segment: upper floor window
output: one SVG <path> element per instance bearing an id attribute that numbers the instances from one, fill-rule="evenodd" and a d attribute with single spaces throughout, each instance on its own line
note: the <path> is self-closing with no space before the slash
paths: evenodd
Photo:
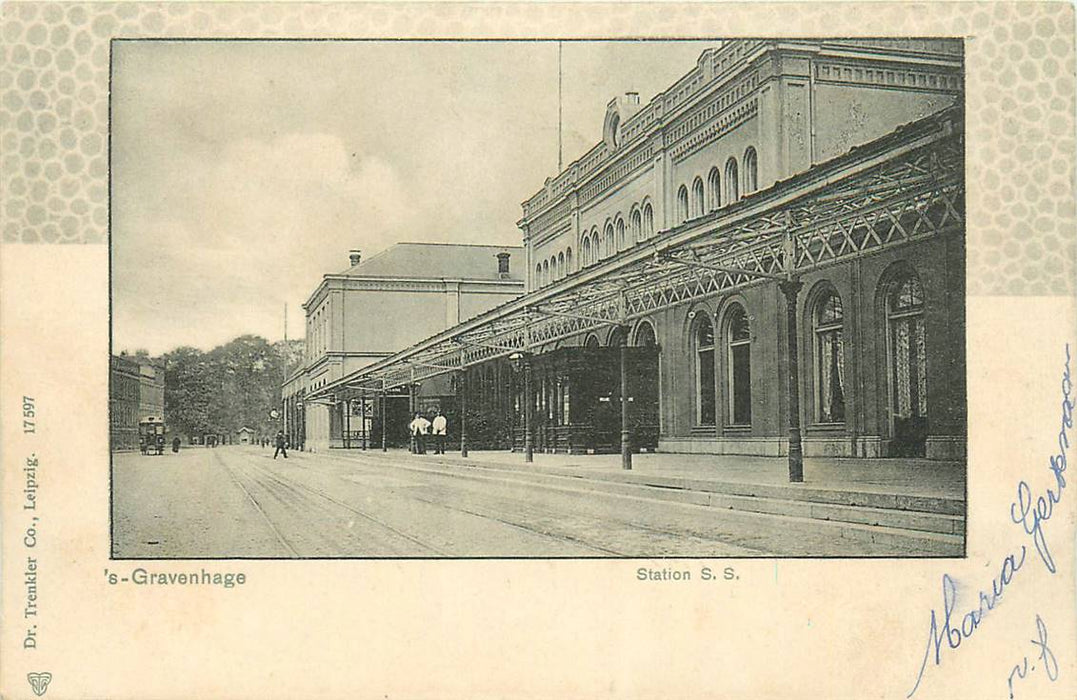
<path id="1" fill-rule="evenodd" d="M 755 191 L 758 187 L 758 160 L 756 151 L 753 147 L 749 147 L 745 152 L 743 160 L 744 175 L 744 192 L 747 194 Z"/>
<path id="2" fill-rule="evenodd" d="M 642 218 L 643 220 L 642 224 L 643 236 L 645 238 L 649 238 L 654 235 L 654 222 L 653 209 L 650 203 L 645 203 L 643 210 Z"/>
<path id="3" fill-rule="evenodd" d="M 642 220 L 640 209 L 638 207 L 634 207 L 630 215 L 630 222 L 632 238 L 633 242 L 638 242 L 643 239 Z"/>
<path id="4" fill-rule="evenodd" d="M 571 274 L 573 271 L 572 248 L 570 247 L 565 250 L 565 264 L 566 274 Z"/>
<path id="5" fill-rule="evenodd" d="M 607 223 L 605 230 L 605 236 L 603 252 L 603 257 L 608 257 L 613 255 L 616 251 L 616 243 L 613 223 Z"/>
<path id="6" fill-rule="evenodd" d="M 678 191 L 678 223 L 682 223 L 688 220 L 690 215 L 689 208 L 688 190 L 686 186 L 682 185 Z"/>
<path id="7" fill-rule="evenodd" d="M 565 274 L 565 256 L 564 252 L 558 253 L 557 262 L 557 275 L 558 279 L 564 278 Z"/>
<path id="8" fill-rule="evenodd" d="M 541 263 L 536 266 L 534 284 L 535 288 L 541 287 L 543 283 L 542 278 L 542 267 Z"/>
<path id="9" fill-rule="evenodd" d="M 585 235 L 582 242 L 581 264 L 584 268 L 591 264 L 591 243 L 589 235 Z"/>
<path id="10" fill-rule="evenodd" d="M 725 197 L 725 201 L 729 204 L 736 202 L 739 198 L 739 186 L 738 165 L 736 159 L 731 157 L 727 161 L 725 169 L 726 188 Z"/>
<path id="11" fill-rule="evenodd" d="M 692 210 L 692 214 L 696 217 L 700 216 L 706 212 L 705 203 L 704 186 L 701 178 L 696 177 L 693 183 Z"/>
<path id="12" fill-rule="evenodd" d="M 624 220 L 618 217 L 616 225 L 617 250 L 624 250 L 627 246 Z"/>
<path id="13" fill-rule="evenodd" d="M 708 178 L 709 210 L 713 211 L 717 209 L 721 206 L 720 177 L 719 171 L 717 167 L 712 167 L 709 173 Z"/>

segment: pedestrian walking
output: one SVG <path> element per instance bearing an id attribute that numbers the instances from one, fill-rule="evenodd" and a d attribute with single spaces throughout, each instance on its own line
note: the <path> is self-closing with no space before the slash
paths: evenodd
<path id="1" fill-rule="evenodd" d="M 180 449 L 181 439 L 177 436 L 172 439 L 172 453 L 178 453 Z"/>
<path id="2" fill-rule="evenodd" d="M 283 430 L 279 430 L 277 434 L 275 440 L 276 449 L 274 453 L 273 459 L 276 459 L 278 454 L 282 453 L 286 460 L 288 456 L 286 446 L 287 442 Z"/>
<path id="3" fill-rule="evenodd" d="M 435 454 L 445 454 L 445 444 L 447 433 L 447 419 L 439 408 L 432 422 L 432 429 L 434 437 L 435 450 Z"/>

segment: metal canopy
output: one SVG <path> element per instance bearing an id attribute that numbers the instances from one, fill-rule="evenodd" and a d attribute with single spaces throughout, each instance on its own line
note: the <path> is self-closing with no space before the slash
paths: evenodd
<path id="1" fill-rule="evenodd" d="M 884 137 L 719 210 L 681 224 L 604 261 L 484 313 L 310 393 L 308 400 L 341 395 L 350 389 L 387 390 L 518 352 L 540 352 L 558 342 L 610 324 L 623 324 L 670 307 L 802 273 L 927 238 L 964 231 L 963 108 L 954 107 L 904 127 Z"/>

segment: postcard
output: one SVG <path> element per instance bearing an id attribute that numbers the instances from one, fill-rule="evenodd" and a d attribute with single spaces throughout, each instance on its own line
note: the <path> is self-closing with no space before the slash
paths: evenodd
<path id="1" fill-rule="evenodd" d="M 0 163 L 3 486 L 1 693 L 12 698 L 1003 698 L 1069 698 L 1077 691 L 1077 499 L 1067 491 L 1077 357 L 1075 14 L 1065 3 L 142 3 L 9 2 L 0 7 Z"/>

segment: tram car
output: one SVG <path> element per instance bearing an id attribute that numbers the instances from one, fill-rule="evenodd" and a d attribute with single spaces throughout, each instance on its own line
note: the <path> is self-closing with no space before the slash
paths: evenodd
<path id="1" fill-rule="evenodd" d="M 164 455 L 166 427 L 163 417 L 149 416 L 139 421 L 139 440 L 140 450 L 143 455 Z"/>

